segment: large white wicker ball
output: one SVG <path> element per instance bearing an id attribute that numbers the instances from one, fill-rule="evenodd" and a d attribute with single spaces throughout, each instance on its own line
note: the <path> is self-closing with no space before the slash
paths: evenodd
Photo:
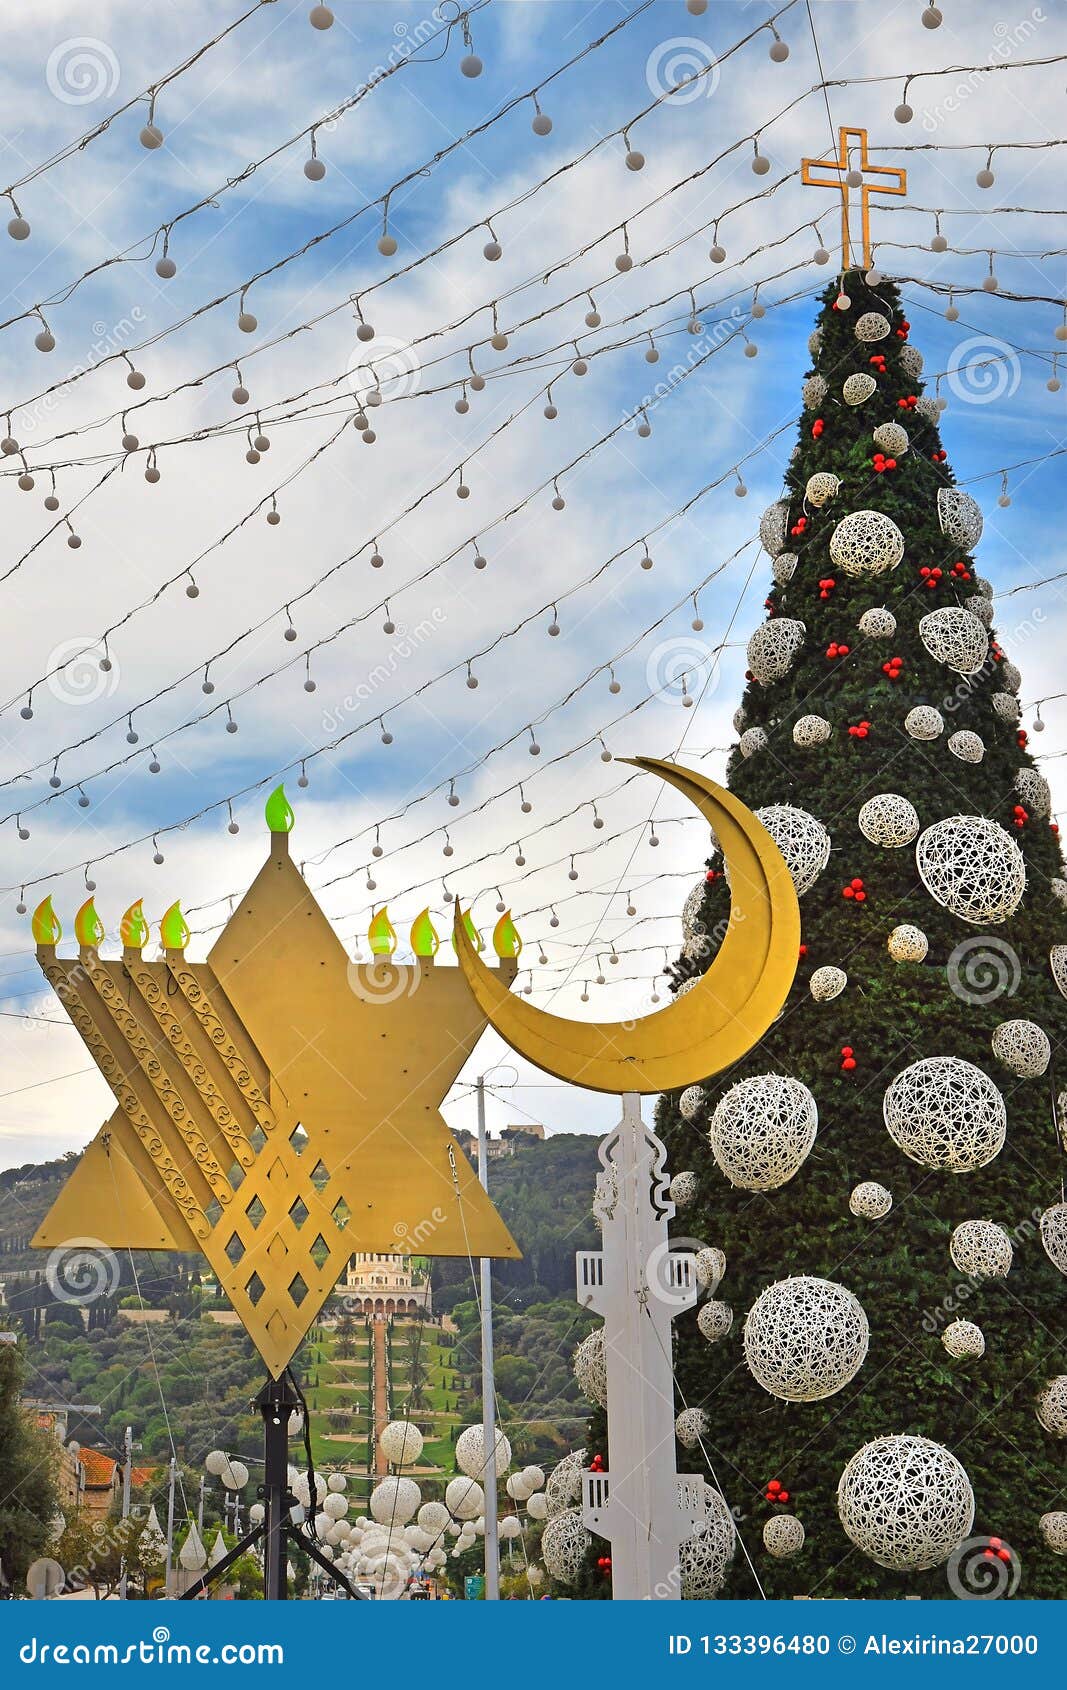
<path id="1" fill-rule="evenodd" d="M 474 1520 L 484 1513 L 485 1501 L 483 1487 L 472 1478 L 457 1475 L 446 1487 L 444 1502 L 451 1515 L 460 1520 Z"/>
<path id="2" fill-rule="evenodd" d="M 488 1470 L 488 1459 L 484 1439 L 484 1427 L 480 1424 L 475 1424 L 465 1429 L 458 1437 L 455 1447 L 456 1464 L 460 1471 L 479 1481 L 484 1479 Z M 498 1427 L 495 1432 L 495 1468 L 497 1476 L 504 1474 L 511 1463 L 512 1453 L 510 1442 Z"/>
<path id="3" fill-rule="evenodd" d="M 1016 665 L 1007 660 L 1003 660 L 998 664 L 997 674 L 1002 685 L 1006 690 L 1018 694 L 1022 683 L 1022 677 L 1021 672 Z"/>
<path id="4" fill-rule="evenodd" d="M 757 1382 L 770 1394 L 784 1401 L 813 1402 L 834 1395 L 854 1378 L 865 1360 L 869 1344 L 869 1325 L 861 1303 L 851 1291 L 835 1282 L 811 1276 L 796 1276 L 775 1283 L 761 1293 L 745 1320 L 743 1339 L 745 1361 Z"/>
<path id="5" fill-rule="evenodd" d="M 919 817 L 911 802 L 899 794 L 881 793 L 870 798 L 862 806 L 858 814 L 859 829 L 868 841 L 880 847 L 892 849 L 904 847 L 913 841 L 919 830 Z"/>
<path id="6" fill-rule="evenodd" d="M 728 1336 L 732 1328 L 734 1317 L 732 1308 L 723 1301 L 713 1298 L 701 1305 L 697 1317 L 697 1325 L 703 1337 L 710 1343 L 715 1343 Z"/>
<path id="7" fill-rule="evenodd" d="M 775 842 L 789 869 L 798 897 L 802 896 L 813 886 L 829 860 L 831 835 L 819 820 L 804 810 L 787 803 L 759 807 L 754 813 Z"/>
<path id="8" fill-rule="evenodd" d="M 1039 1523 L 1041 1533 L 1047 1547 L 1057 1555 L 1067 1554 L 1067 1511 L 1052 1511 L 1043 1515 Z"/>
<path id="9" fill-rule="evenodd" d="M 921 1059 L 902 1070 L 889 1085 L 883 1100 L 883 1117 L 891 1138 L 910 1159 L 926 1167 L 962 1174 L 985 1166 L 999 1154 L 1006 1136 L 1006 1109 L 1002 1095 L 990 1079 L 972 1063 L 948 1055 Z"/>
<path id="10" fill-rule="evenodd" d="M 1067 1275 L 1067 1203 L 1061 1202 L 1052 1206 L 1042 1214 L 1040 1222 L 1040 1233 L 1044 1249 L 1051 1262 L 1062 1274 Z"/>
<path id="11" fill-rule="evenodd" d="M 772 560 L 772 577 L 777 585 L 784 586 L 791 580 L 799 562 L 798 555 L 790 552 L 782 552 Z"/>
<path id="12" fill-rule="evenodd" d="M 1062 1374 L 1049 1380 L 1041 1389 L 1036 1400 L 1036 1412 L 1040 1425 L 1053 1436 L 1059 1438 L 1067 1437 L 1067 1374 Z"/>
<path id="13" fill-rule="evenodd" d="M 544 1493 L 539 1492 L 529 1496 L 526 1504 L 528 1516 L 534 1521 L 542 1521 L 548 1518 L 548 1499 Z"/>
<path id="14" fill-rule="evenodd" d="M 824 718 L 815 714 L 807 714 L 797 719 L 792 731 L 793 742 L 798 748 L 807 749 L 825 744 L 830 738 L 832 733 L 831 724 Z"/>
<path id="15" fill-rule="evenodd" d="M 1057 945 L 1050 948 L 1049 954 L 1050 968 L 1054 982 L 1062 995 L 1067 998 L 1067 945 Z"/>
<path id="16" fill-rule="evenodd" d="M 1015 913 L 1026 888 L 1026 864 L 1019 846 L 999 824 L 982 816 L 958 815 L 943 819 L 924 830 L 916 845 L 916 861 L 921 879 L 935 901 L 963 920 L 978 925 L 1003 923 Z"/>
<path id="17" fill-rule="evenodd" d="M 856 338 L 862 342 L 871 343 L 879 341 L 887 337 L 891 331 L 891 321 L 881 312 L 871 311 L 862 314 L 855 323 L 854 330 Z"/>
<path id="18" fill-rule="evenodd" d="M 959 1224 L 952 1233 L 949 1247 L 952 1260 L 959 1271 L 977 1279 L 996 1279 L 1006 1277 L 1012 1267 L 1013 1249 L 1010 1237 L 1004 1229 L 995 1223 L 983 1220 L 971 1220 Z"/>
<path id="19" fill-rule="evenodd" d="M 449 1511 L 442 1502 L 432 1501 L 423 1504 L 418 1511 L 417 1519 L 420 1528 L 435 1538 L 441 1534 L 449 1523 L 450 1517 Z"/>
<path id="20" fill-rule="evenodd" d="M 998 1025 L 992 1036 L 993 1053 L 1009 1071 L 1023 1078 L 1037 1078 L 1045 1073 L 1051 1059 L 1051 1046 L 1049 1038 L 1042 1028 L 1032 1021 L 1018 1019 L 1006 1021 Z"/>
<path id="21" fill-rule="evenodd" d="M 875 428 L 872 436 L 874 445 L 887 454 L 899 458 L 907 452 L 910 443 L 908 433 L 901 425 L 894 422 L 886 422 Z"/>
<path id="22" fill-rule="evenodd" d="M 991 600 L 979 594 L 974 594 L 965 600 L 964 608 L 977 617 L 987 629 L 991 627 L 994 617 L 994 607 Z"/>
<path id="23" fill-rule="evenodd" d="M 707 1433 L 709 1429 L 708 1417 L 701 1408 L 687 1408 L 677 1415 L 675 1425 L 676 1437 L 683 1447 L 690 1450 L 697 1448 L 700 1441 Z"/>
<path id="24" fill-rule="evenodd" d="M 1021 717 L 1021 707 L 1018 699 L 1011 692 L 999 691 L 992 694 L 990 701 L 995 715 L 1002 721 L 1011 725 L 1016 725 Z"/>
<path id="25" fill-rule="evenodd" d="M 805 490 L 805 498 L 813 507 L 820 508 L 837 495 L 841 484 L 839 476 L 829 472 L 818 472 L 809 478 Z"/>
<path id="26" fill-rule="evenodd" d="M 719 1101 L 712 1117 L 708 1136 L 716 1162 L 732 1185 L 749 1190 L 772 1190 L 784 1185 L 796 1174 L 814 1145 L 819 1114 L 813 1095 L 802 1082 L 785 1075 L 771 1073 L 746 1078 L 734 1084 Z"/>
<path id="27" fill-rule="evenodd" d="M 913 708 L 907 713 L 904 723 L 905 730 L 910 737 L 919 741 L 932 741 L 938 738 L 944 729 L 944 721 L 940 712 L 932 706 L 921 705 Z"/>
<path id="28" fill-rule="evenodd" d="M 759 526 L 760 541 L 772 559 L 785 549 L 788 534 L 789 518 L 789 502 L 786 498 L 777 501 L 766 509 L 760 519 Z"/>
<path id="29" fill-rule="evenodd" d="M 869 1558 L 882 1567 L 902 1571 L 926 1571 L 944 1562 L 970 1533 L 974 1518 L 974 1496 L 966 1471 L 952 1452 L 924 1437 L 901 1435 L 880 1438 L 863 1446 L 849 1460 L 839 1480 L 837 1502 L 839 1516 L 846 1535 Z"/>
<path id="30" fill-rule="evenodd" d="M 336 1522 L 343 1521 L 348 1511 L 348 1498 L 340 1492 L 330 1492 L 323 1501 L 323 1512 L 332 1520 Z"/>
<path id="31" fill-rule="evenodd" d="M 977 574 L 973 575 L 973 583 L 975 588 L 978 593 L 991 600 L 994 598 L 994 590 L 992 585 L 989 581 Z"/>
<path id="32" fill-rule="evenodd" d="M 922 372 L 924 361 L 923 356 L 917 347 L 909 343 L 905 343 L 900 347 L 899 356 L 899 362 L 901 370 L 909 379 L 917 380 Z"/>
<path id="33" fill-rule="evenodd" d="M 818 374 L 814 374 L 802 383 L 802 402 L 805 409 L 812 410 L 817 410 L 821 408 L 826 397 L 828 388 L 825 378 Z"/>
<path id="34" fill-rule="evenodd" d="M 548 1572 L 556 1581 L 568 1586 L 574 1584 L 580 1575 L 586 1554 L 592 1544 L 592 1538 L 585 1526 L 581 1508 L 569 1508 L 549 1520 L 542 1535 L 541 1554 Z"/>
<path id="35" fill-rule="evenodd" d="M 705 1483 L 704 1498 L 706 1509 L 705 1525 L 698 1534 L 683 1541 L 680 1546 L 679 1559 L 682 1598 L 686 1600 L 707 1600 L 713 1598 L 722 1586 L 736 1547 L 736 1526 L 731 1511 L 721 1494 Z"/>
<path id="36" fill-rule="evenodd" d="M 561 1459 L 548 1477 L 544 1493 L 547 1500 L 549 1517 L 555 1517 L 582 1496 L 582 1475 L 586 1462 L 586 1452 L 583 1447 L 570 1453 Z"/>
<path id="37" fill-rule="evenodd" d="M 370 1494 L 369 1507 L 372 1518 L 381 1524 L 402 1526 L 407 1524 L 415 1515 L 422 1501 L 419 1486 L 409 1478 L 397 1476 L 382 1479 Z"/>
<path id="38" fill-rule="evenodd" d="M 1050 891 L 1061 906 L 1067 907 L 1067 880 L 1057 876 L 1051 879 L 1049 885 Z"/>
<path id="39" fill-rule="evenodd" d="M 936 396 L 922 396 L 918 400 L 914 410 L 927 422 L 936 425 L 940 422 L 941 413 L 941 404 Z"/>
<path id="40" fill-rule="evenodd" d="M 788 1559 L 799 1553 L 803 1548 L 805 1540 L 805 1532 L 802 1522 L 793 1514 L 781 1514 L 772 1517 L 765 1522 L 763 1529 L 763 1541 L 765 1547 L 771 1555 L 778 1559 Z"/>
<path id="41" fill-rule="evenodd" d="M 579 1388 L 586 1399 L 602 1407 L 607 1403 L 607 1376 L 605 1350 L 604 1329 L 602 1325 L 590 1332 L 579 1344 L 574 1356 L 573 1369 Z"/>
<path id="42" fill-rule="evenodd" d="M 735 732 L 739 735 L 743 732 L 748 723 L 748 719 L 747 712 L 742 704 L 734 711 L 732 719 L 732 724 Z"/>
<path id="43" fill-rule="evenodd" d="M 545 1475 L 543 1470 L 539 1465 L 531 1464 L 523 1468 L 521 1476 L 525 1485 L 530 1493 L 543 1489 L 545 1482 Z"/>
<path id="44" fill-rule="evenodd" d="M 847 985 L 848 977 L 845 971 L 833 965 L 824 965 L 814 971 L 809 981 L 809 993 L 816 1002 L 828 1002 L 840 995 Z"/>
<path id="45" fill-rule="evenodd" d="M 865 1181 L 857 1185 L 851 1193 L 849 1206 L 852 1214 L 860 1218 L 871 1219 L 881 1219 L 891 1211 L 893 1201 L 891 1193 L 887 1188 L 877 1182 Z"/>
<path id="46" fill-rule="evenodd" d="M 948 1325 L 942 1335 L 942 1344 L 949 1355 L 955 1359 L 981 1358 L 984 1354 L 986 1346 L 984 1336 L 977 1325 L 969 1321 L 958 1319 Z"/>
<path id="47" fill-rule="evenodd" d="M 1032 818 L 1043 819 L 1051 814 L 1051 792 L 1048 781 L 1038 770 L 1030 768 L 1021 768 L 1016 771 L 1015 788 L 1021 802 L 1026 808 Z"/>
<path id="48" fill-rule="evenodd" d="M 698 1188 L 698 1180 L 695 1172 L 688 1170 L 683 1170 L 672 1177 L 669 1186 L 669 1196 L 678 1208 L 684 1208 L 690 1205 L 696 1196 Z"/>
<path id="49" fill-rule="evenodd" d="M 836 526 L 830 540 L 829 550 L 832 562 L 848 576 L 854 578 L 868 578 L 880 576 L 896 568 L 904 554 L 904 541 L 902 533 L 895 523 L 881 512 L 862 508 L 843 518 Z"/>
<path id="50" fill-rule="evenodd" d="M 695 1253 L 695 1271 L 698 1284 L 702 1290 L 713 1296 L 726 1272 L 726 1257 L 719 1247 L 705 1246 Z"/>
<path id="51" fill-rule="evenodd" d="M 689 937 L 698 931 L 703 931 L 703 925 L 700 919 L 702 909 L 707 890 L 707 882 L 702 878 L 692 888 L 685 900 L 682 913 L 682 925 L 684 936 Z"/>
<path id="52" fill-rule="evenodd" d="M 968 610 L 947 606 L 939 608 L 921 617 L 918 626 L 921 640 L 931 656 L 954 672 L 964 675 L 973 675 L 983 667 L 989 652 L 989 637 L 985 625 Z"/>
<path id="53" fill-rule="evenodd" d="M 849 406 L 857 406 L 865 402 L 876 391 L 877 383 L 874 378 L 864 373 L 856 373 L 847 377 L 842 386 L 842 397 Z"/>
<path id="54" fill-rule="evenodd" d="M 872 607 L 863 613 L 859 619 L 858 629 L 865 637 L 875 639 L 889 639 L 896 633 L 897 621 L 893 613 L 883 607 Z"/>
<path id="55" fill-rule="evenodd" d="M 807 341 L 807 346 L 810 357 L 813 359 L 817 358 L 822 348 L 823 336 L 823 332 L 821 327 L 817 327 L 810 334 Z"/>
<path id="56" fill-rule="evenodd" d="M 743 757 L 748 759 L 766 749 L 768 742 L 766 732 L 760 727 L 756 726 L 744 730 L 740 736 L 739 748 Z"/>
<path id="57" fill-rule="evenodd" d="M 788 674 L 803 646 L 806 634 L 805 623 L 796 619 L 778 616 L 769 618 L 758 626 L 749 640 L 746 651 L 748 667 L 756 681 L 763 685 L 771 684 Z"/>
<path id="58" fill-rule="evenodd" d="M 379 1436 L 379 1447 L 386 1460 L 391 1464 L 399 1466 L 411 1464 L 418 1460 L 423 1448 L 423 1437 L 417 1426 L 408 1421 L 391 1421 L 383 1428 Z"/>
<path id="59" fill-rule="evenodd" d="M 679 1112 L 685 1121 L 692 1122 L 697 1118 L 704 1104 L 705 1094 L 700 1086 L 694 1085 L 684 1089 L 679 1099 Z"/>
<path id="60" fill-rule="evenodd" d="M 981 510 L 976 501 L 967 493 L 956 487 L 943 487 L 937 491 L 937 514 L 942 533 L 955 544 L 966 550 L 972 550 L 980 540 L 983 528 L 983 518 Z"/>
<path id="61" fill-rule="evenodd" d="M 985 749 L 983 742 L 977 734 L 968 730 L 959 730 L 951 735 L 947 742 L 949 752 L 961 761 L 977 765 L 983 760 Z"/>

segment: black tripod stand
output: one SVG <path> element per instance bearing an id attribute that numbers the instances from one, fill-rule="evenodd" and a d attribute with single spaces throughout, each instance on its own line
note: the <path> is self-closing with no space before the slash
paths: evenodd
<path id="1" fill-rule="evenodd" d="M 222 1579 L 234 1563 L 260 1540 L 263 1544 L 265 1599 L 280 1600 L 287 1598 L 286 1547 L 289 1541 L 303 1550 L 352 1598 L 362 1599 L 362 1595 L 322 1552 L 314 1537 L 295 1526 L 288 1517 L 297 1500 L 288 1487 L 288 1426 L 291 1415 L 298 1410 L 303 1413 L 310 1493 L 315 1507 L 315 1490 L 306 1403 L 289 1369 L 278 1379 L 268 1379 L 255 1400 L 264 1425 L 264 1481 L 259 1494 L 265 1508 L 265 1518 L 240 1540 L 217 1565 L 208 1569 L 180 1598 L 185 1601 L 197 1598 Z"/>

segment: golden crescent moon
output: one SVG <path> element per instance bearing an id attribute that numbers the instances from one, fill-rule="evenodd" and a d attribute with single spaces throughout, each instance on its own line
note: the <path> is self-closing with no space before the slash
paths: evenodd
<path id="1" fill-rule="evenodd" d="M 729 1067 L 755 1045 L 784 1006 L 799 961 L 800 915 L 795 887 L 785 861 L 767 830 L 739 799 L 704 776 L 668 761 L 640 757 L 620 760 L 659 775 L 690 799 L 714 831 L 729 867 L 731 906 L 729 925 L 715 961 L 693 987 L 662 1010 L 633 1020 L 613 1023 L 587 1023 L 554 1016 L 518 998 L 480 960 L 464 928 L 456 899 L 455 941 L 458 958 L 475 999 L 491 1025 L 513 1049 L 550 1074 L 575 1085 L 610 1093 L 654 1093 L 693 1084 Z"/>

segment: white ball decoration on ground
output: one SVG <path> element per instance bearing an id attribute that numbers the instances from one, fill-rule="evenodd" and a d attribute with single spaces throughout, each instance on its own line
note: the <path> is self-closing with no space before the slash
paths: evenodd
<path id="1" fill-rule="evenodd" d="M 1010 692 L 999 691 L 992 694 L 990 701 L 995 715 L 1002 721 L 1010 725 L 1017 725 L 1021 717 L 1021 707 L 1017 698 Z"/>
<path id="2" fill-rule="evenodd" d="M 694 1261 L 697 1283 L 702 1290 L 713 1296 L 726 1272 L 726 1257 L 720 1248 L 712 1246 L 704 1246 L 695 1253 Z"/>
<path id="3" fill-rule="evenodd" d="M 690 1205 L 696 1196 L 698 1188 L 698 1180 L 695 1172 L 688 1170 L 682 1170 L 671 1179 L 668 1190 L 670 1198 L 678 1208 L 684 1208 Z"/>
<path id="4" fill-rule="evenodd" d="M 799 561 L 798 555 L 790 552 L 781 552 L 772 560 L 772 577 L 777 585 L 784 586 L 792 579 Z"/>
<path id="5" fill-rule="evenodd" d="M 1051 1059 L 1051 1044 L 1046 1032 L 1034 1022 L 1020 1019 L 1007 1021 L 998 1025 L 992 1036 L 992 1052 L 1004 1066 L 1021 1078 L 1037 1078 L 1045 1073 Z"/>
<path id="6" fill-rule="evenodd" d="M 715 1343 L 727 1337 L 732 1329 L 734 1317 L 732 1308 L 723 1301 L 713 1298 L 701 1305 L 697 1317 L 697 1326 L 703 1337 L 710 1343 Z"/>
<path id="7" fill-rule="evenodd" d="M 445 1493 L 445 1505 L 451 1515 L 458 1520 L 474 1520 L 484 1513 L 485 1502 L 483 1488 L 473 1478 L 458 1476 L 448 1483 Z"/>
<path id="8" fill-rule="evenodd" d="M 871 607 L 859 617 L 858 629 L 866 638 L 879 639 L 889 639 L 896 633 L 897 621 L 893 613 L 883 607 Z"/>
<path id="9" fill-rule="evenodd" d="M 927 1571 L 943 1563 L 971 1532 L 974 1519 L 974 1496 L 966 1471 L 952 1452 L 924 1437 L 899 1435 L 879 1438 L 863 1446 L 849 1460 L 838 1483 L 837 1505 L 842 1527 L 852 1543 L 879 1566 L 898 1571 Z"/>
<path id="10" fill-rule="evenodd" d="M 881 512 L 866 509 L 853 512 L 838 523 L 831 537 L 829 549 L 832 562 L 848 576 L 854 578 L 874 578 L 895 569 L 904 555 L 904 541 L 902 533 L 895 523 Z"/>
<path id="11" fill-rule="evenodd" d="M 765 1547 L 771 1555 L 778 1559 L 788 1559 L 796 1555 L 804 1548 L 805 1532 L 802 1522 L 793 1514 L 781 1514 L 772 1517 L 765 1522 L 763 1529 L 763 1541 Z"/>
<path id="12" fill-rule="evenodd" d="M 773 559 L 785 549 L 788 534 L 789 520 L 789 502 L 786 498 L 777 501 L 766 509 L 760 519 L 759 526 L 759 537 L 764 548 Z"/>
<path id="13" fill-rule="evenodd" d="M 969 730 L 959 730 L 951 735 L 947 742 L 949 752 L 961 761 L 976 765 L 982 761 L 985 753 L 984 743 L 977 734 Z"/>
<path id="14" fill-rule="evenodd" d="M 797 719 L 792 731 L 793 742 L 798 748 L 807 749 L 825 744 L 830 739 L 832 732 L 831 724 L 824 718 L 815 714 L 807 714 Z"/>
<path id="15" fill-rule="evenodd" d="M 705 1482 L 704 1497 L 706 1512 L 705 1524 L 698 1534 L 683 1541 L 680 1546 L 679 1559 L 682 1598 L 686 1600 L 707 1600 L 713 1598 L 722 1587 L 736 1548 L 736 1526 L 730 1509 L 720 1493 Z"/>
<path id="16" fill-rule="evenodd" d="M 806 635 L 806 626 L 801 620 L 784 617 L 771 617 L 759 625 L 749 640 L 746 652 L 748 668 L 756 681 L 763 685 L 771 684 L 788 674 L 803 646 Z"/>
<path id="17" fill-rule="evenodd" d="M 1052 1206 L 1043 1213 L 1040 1220 L 1040 1233 L 1043 1247 L 1047 1256 L 1060 1273 L 1067 1275 L 1067 1202 L 1061 1202 Z"/>
<path id="18" fill-rule="evenodd" d="M 919 741 L 932 741 L 938 738 L 944 729 L 944 720 L 939 711 L 931 706 L 920 705 L 913 708 L 907 713 L 904 723 L 905 730 L 909 737 Z"/>
<path id="19" fill-rule="evenodd" d="M 807 1157 L 815 1140 L 819 1115 L 814 1097 L 803 1083 L 789 1076 L 771 1073 L 747 1078 L 735 1083 L 718 1102 L 710 1122 L 709 1139 L 717 1165 L 732 1185 L 749 1190 L 774 1190 L 791 1180 Z"/>
<path id="20" fill-rule="evenodd" d="M 956 487 L 943 487 L 937 491 L 937 512 L 941 532 L 955 544 L 966 550 L 972 550 L 980 540 L 983 529 L 983 517 L 980 507 L 970 495 Z"/>
<path id="21" fill-rule="evenodd" d="M 873 343 L 886 338 L 891 332 L 891 321 L 882 313 L 871 311 L 862 314 L 856 321 L 854 329 L 856 338 L 862 342 Z"/>
<path id="22" fill-rule="evenodd" d="M 675 1436 L 684 1448 L 692 1450 L 698 1447 L 700 1440 L 708 1433 L 709 1425 L 705 1412 L 699 1408 L 687 1408 L 680 1412 L 676 1418 L 675 1427 Z"/>
<path id="23" fill-rule="evenodd" d="M 604 1332 L 602 1325 L 590 1332 L 579 1344 L 574 1354 L 573 1369 L 579 1388 L 585 1398 L 603 1408 L 607 1403 L 607 1379 Z"/>
<path id="24" fill-rule="evenodd" d="M 999 1154 L 1006 1137 L 1006 1108 L 999 1090 L 981 1070 L 966 1060 L 949 1056 L 936 1056 L 913 1062 L 894 1078 L 883 1097 L 883 1118 L 891 1138 L 909 1158 L 924 1167 L 958 1173 L 970 1172 L 987 1165 Z"/>
<path id="25" fill-rule="evenodd" d="M 941 1342 L 947 1353 L 955 1360 L 980 1359 L 985 1353 L 985 1340 L 980 1328 L 972 1322 L 958 1319 L 948 1325 L 942 1335 Z"/>
<path id="26" fill-rule="evenodd" d="M 754 813 L 777 845 L 791 874 L 798 897 L 802 896 L 813 886 L 829 860 L 831 836 L 821 822 L 804 810 L 788 804 L 761 806 Z"/>
<path id="27" fill-rule="evenodd" d="M 877 1182 L 865 1181 L 855 1187 L 850 1196 L 849 1206 L 852 1214 L 858 1218 L 871 1219 L 882 1219 L 891 1211 L 893 1201 L 891 1193 L 887 1188 Z"/>
<path id="28" fill-rule="evenodd" d="M 574 1584 L 580 1575 L 586 1554 L 592 1543 L 592 1538 L 585 1526 L 581 1508 L 569 1508 L 549 1519 L 542 1536 L 541 1554 L 549 1574 L 558 1582 L 568 1586 Z"/>
<path id="29" fill-rule="evenodd" d="M 916 861 L 921 879 L 933 899 L 961 919 L 975 925 L 999 924 L 1009 919 L 1017 909 L 1026 888 L 1025 862 L 1020 848 L 1003 827 L 983 816 L 959 815 L 944 818 L 923 831 L 916 845 Z"/>
<path id="30" fill-rule="evenodd" d="M 1049 953 L 1050 969 L 1055 984 L 1062 995 L 1067 998 L 1067 945 L 1056 945 L 1051 948 Z"/>
<path id="31" fill-rule="evenodd" d="M 1032 818 L 1044 819 L 1051 814 L 1051 792 L 1048 781 L 1039 771 L 1029 768 L 1021 768 L 1016 771 L 1015 788 L 1021 802 L 1026 808 Z"/>
<path id="32" fill-rule="evenodd" d="M 455 1456 L 457 1467 L 472 1479 L 483 1480 L 488 1470 L 488 1459 L 484 1439 L 484 1428 L 480 1423 L 465 1428 L 456 1441 Z M 495 1470 L 498 1477 L 504 1474 L 511 1463 L 512 1453 L 510 1442 L 498 1427 L 495 1433 Z"/>
<path id="33" fill-rule="evenodd" d="M 877 383 L 874 378 L 864 373 L 858 373 L 848 376 L 842 385 L 842 396 L 846 404 L 855 407 L 865 402 L 877 390 Z"/>
<path id="34" fill-rule="evenodd" d="M 805 409 L 812 410 L 817 410 L 821 408 L 827 395 L 828 385 L 824 377 L 816 373 L 802 382 L 802 402 Z"/>
<path id="35" fill-rule="evenodd" d="M 797 1276 L 775 1283 L 761 1293 L 745 1320 L 743 1339 L 745 1361 L 757 1382 L 770 1394 L 787 1402 L 817 1402 L 837 1393 L 855 1377 L 868 1353 L 869 1325 L 861 1303 L 851 1291 L 835 1282 L 811 1276 Z"/>
<path id="36" fill-rule="evenodd" d="M 1044 1514 L 1040 1519 L 1039 1527 L 1046 1546 L 1057 1555 L 1067 1554 L 1067 1512 L 1059 1511 L 1052 1511 Z"/>
<path id="37" fill-rule="evenodd" d="M 1041 1389 L 1036 1400 L 1036 1415 L 1041 1426 L 1054 1437 L 1061 1438 L 1067 1437 L 1067 1373 L 1051 1378 Z"/>
<path id="38" fill-rule="evenodd" d="M 889 849 L 901 848 L 911 843 L 919 832 L 919 816 L 910 801 L 898 794 L 882 793 L 869 798 L 861 807 L 858 816 L 859 829 L 865 838 L 874 845 Z"/>
<path id="39" fill-rule="evenodd" d="M 417 1426 L 407 1420 L 388 1422 L 379 1435 L 379 1447 L 386 1460 L 393 1465 L 400 1466 L 412 1464 L 417 1461 L 422 1452 L 424 1440 Z"/>
<path id="40" fill-rule="evenodd" d="M 396 1476 L 382 1479 L 370 1494 L 369 1507 L 372 1518 L 380 1524 L 404 1526 L 415 1516 L 422 1500 L 419 1487 L 412 1479 Z"/>
<path id="41" fill-rule="evenodd" d="M 920 618 L 918 628 L 921 640 L 928 653 L 955 673 L 972 676 L 983 667 L 989 652 L 989 636 L 985 625 L 968 610 L 947 606 L 938 608 Z"/>
<path id="42" fill-rule="evenodd" d="M 872 436 L 874 445 L 886 454 L 899 458 L 907 452 L 910 443 L 908 433 L 899 423 L 887 422 L 875 428 Z"/>
<path id="43" fill-rule="evenodd" d="M 701 1086 L 695 1085 L 684 1089 L 679 1099 L 679 1112 L 685 1121 L 692 1122 L 697 1119 L 703 1107 L 705 1099 L 705 1094 Z"/>
<path id="44" fill-rule="evenodd" d="M 1004 1229 L 995 1223 L 983 1220 L 971 1220 L 959 1224 L 952 1233 L 949 1247 L 952 1260 L 959 1271 L 977 1279 L 996 1279 L 1006 1277 L 1012 1267 L 1013 1249 L 1010 1237 Z"/>
<path id="45" fill-rule="evenodd" d="M 805 497 L 808 503 L 817 508 L 821 508 L 837 495 L 841 485 L 840 478 L 835 474 L 828 472 L 818 472 L 810 477 L 805 487 Z"/>
<path id="46" fill-rule="evenodd" d="M 743 757 L 747 759 L 761 752 L 767 748 L 768 740 L 766 733 L 761 727 L 756 726 L 744 730 L 740 736 L 739 748 Z"/>
<path id="47" fill-rule="evenodd" d="M 825 965 L 815 970 L 809 981 L 809 992 L 815 1002 L 828 1002 L 838 997 L 847 985 L 848 977 L 845 971 L 835 966 Z"/>

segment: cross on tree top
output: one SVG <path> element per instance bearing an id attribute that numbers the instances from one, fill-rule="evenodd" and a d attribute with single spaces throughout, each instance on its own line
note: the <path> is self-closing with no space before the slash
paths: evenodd
<path id="1" fill-rule="evenodd" d="M 802 159 L 801 178 L 803 185 L 829 187 L 840 191 L 842 206 L 842 274 L 851 269 L 850 190 L 858 190 L 860 198 L 861 231 L 864 269 L 871 268 L 873 263 L 870 235 L 870 194 L 877 193 L 904 196 L 907 186 L 907 174 L 905 168 L 870 164 L 868 154 L 868 134 L 864 128 L 843 127 L 838 130 L 839 151 L 836 159 Z M 858 148 L 858 167 L 853 163 L 852 152 Z M 875 178 L 890 178 L 894 181 L 868 180 L 868 176 Z M 813 171 L 825 171 L 828 175 L 816 176 Z"/>

